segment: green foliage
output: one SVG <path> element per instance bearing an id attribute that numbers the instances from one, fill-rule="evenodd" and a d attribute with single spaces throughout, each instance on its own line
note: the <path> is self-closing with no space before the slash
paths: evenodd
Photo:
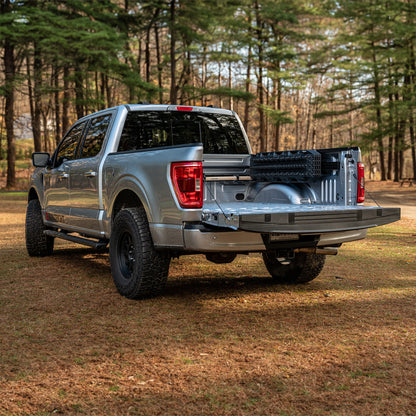
<path id="1" fill-rule="evenodd" d="M 275 125 L 287 124 L 291 124 L 295 122 L 294 121 L 293 118 L 289 116 L 290 112 L 286 111 L 276 110 L 272 109 L 270 106 L 264 105 L 262 107 L 272 123 Z"/>
<path id="2" fill-rule="evenodd" d="M 296 120 L 296 135 L 310 135 L 312 130 L 319 136 L 327 135 L 325 129 L 331 128 L 331 137 L 349 132 L 348 137 L 367 149 L 378 149 L 383 163 L 383 150 L 401 152 L 416 147 L 414 134 L 416 97 L 416 8 L 413 0 L 393 0 L 386 2 L 371 0 L 310 1 L 302 0 L 141 0 L 137 1 L 91 0 L 41 1 L 2 1 L 0 17 L 0 49 L 7 42 L 12 45 L 17 73 L 11 83 L 0 85 L 0 97 L 6 97 L 10 89 L 29 95 L 26 87 L 30 81 L 38 111 L 52 117 L 56 99 L 61 106 L 69 102 L 68 116 L 71 120 L 88 112 L 130 100 L 169 102 L 169 87 L 177 90 L 177 102 L 203 104 L 207 101 L 232 106 L 255 101 L 250 107 L 252 113 L 259 112 L 258 117 L 247 113 L 246 122 L 256 126 L 265 118 L 276 135 L 276 143 L 294 135 L 286 129 Z M 307 128 L 298 128 L 301 117 Z M 58 80 L 56 84 L 51 80 L 56 72 Z M 308 108 L 308 113 L 299 110 L 302 105 Z M 319 124 L 323 132 L 316 131 Z"/>

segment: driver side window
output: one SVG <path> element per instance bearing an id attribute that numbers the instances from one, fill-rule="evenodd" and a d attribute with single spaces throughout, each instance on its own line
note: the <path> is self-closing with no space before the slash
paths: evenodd
<path id="1" fill-rule="evenodd" d="M 55 166 L 59 166 L 61 164 L 66 160 L 72 160 L 77 157 L 77 153 L 78 145 L 82 136 L 83 131 L 86 124 L 86 122 L 82 122 L 74 126 L 69 132 L 60 144 L 57 153 L 55 161 Z"/>

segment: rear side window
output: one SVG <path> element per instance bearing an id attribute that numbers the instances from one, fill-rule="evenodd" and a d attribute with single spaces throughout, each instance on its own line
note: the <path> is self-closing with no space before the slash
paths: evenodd
<path id="1" fill-rule="evenodd" d="M 206 154 L 249 154 L 243 133 L 237 120 L 233 115 L 175 111 L 171 112 L 143 112 L 130 112 L 127 116 L 121 137 L 118 152 L 147 149 L 156 147 L 173 146 L 196 143 L 202 143 Z"/>
<path id="2" fill-rule="evenodd" d="M 80 158 L 88 158 L 96 156 L 100 151 L 105 138 L 108 127 L 111 119 L 111 114 L 108 115 L 100 116 L 92 119 L 85 138 L 84 141 L 81 153 Z"/>
<path id="3" fill-rule="evenodd" d="M 74 126 L 69 132 L 60 144 L 57 152 L 56 161 L 57 165 L 61 164 L 64 160 L 72 160 L 76 158 L 76 153 L 78 146 L 78 144 L 81 138 L 86 122 L 82 122 Z"/>

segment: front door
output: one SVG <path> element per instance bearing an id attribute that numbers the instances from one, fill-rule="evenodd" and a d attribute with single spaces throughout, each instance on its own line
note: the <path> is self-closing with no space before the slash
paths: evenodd
<path id="1" fill-rule="evenodd" d="M 68 223 L 70 212 L 70 177 L 71 165 L 76 159 L 79 146 L 86 123 L 82 122 L 74 125 L 59 145 L 54 157 L 52 168 L 45 170 L 44 177 L 45 201 L 45 210 L 46 220 L 63 225 Z"/>

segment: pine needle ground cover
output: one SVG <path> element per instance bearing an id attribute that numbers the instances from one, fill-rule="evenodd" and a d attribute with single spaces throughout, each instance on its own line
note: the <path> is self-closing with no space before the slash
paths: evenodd
<path id="1" fill-rule="evenodd" d="M 24 241 L 25 194 L 0 194 L 0 415 L 208 415 L 416 415 L 416 221 L 408 219 L 369 231 L 368 239 L 343 246 L 338 256 L 329 258 L 321 276 L 307 285 L 293 286 L 272 284 L 259 255 L 239 256 L 233 264 L 218 266 L 206 261 L 203 256 L 184 257 L 173 261 L 166 292 L 158 298 L 144 301 L 130 301 L 118 295 L 111 278 L 107 254 L 57 241 L 54 256 L 46 258 L 28 258 Z M 416 191 L 409 187 L 406 191 L 410 195 Z"/>

